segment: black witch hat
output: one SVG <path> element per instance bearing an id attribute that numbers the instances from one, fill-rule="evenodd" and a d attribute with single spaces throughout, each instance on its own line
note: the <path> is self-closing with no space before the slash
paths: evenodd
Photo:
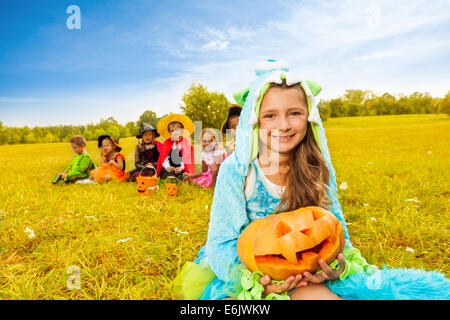
<path id="1" fill-rule="evenodd" d="M 138 135 L 137 134 L 136 138 L 140 139 L 144 133 L 150 131 L 154 131 L 156 135 L 156 137 L 159 137 L 159 132 L 158 134 L 156 127 L 155 129 L 152 125 L 145 123 L 141 123 L 140 129 Z"/>

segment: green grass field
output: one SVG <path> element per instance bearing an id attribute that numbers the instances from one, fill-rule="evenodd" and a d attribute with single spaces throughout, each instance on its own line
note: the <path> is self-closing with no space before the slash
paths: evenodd
<path id="1" fill-rule="evenodd" d="M 0 272 L 0 299 L 170 299 L 169 287 L 172 280 L 185 262 L 194 259 L 206 240 L 213 191 L 185 184 L 181 186 L 178 198 L 169 198 L 161 189 L 154 197 L 138 197 L 135 183 L 95 185 L 52 185 L 51 181 L 56 173 L 63 171 L 73 155 L 69 143 L 44 144 L 0 146 Z M 450 118 L 445 115 L 401 115 L 388 116 L 328 119 L 325 126 L 332 161 L 336 170 L 338 187 L 343 182 L 347 183 L 347 189 L 339 190 L 340 200 L 353 244 L 372 265 L 439 270 L 449 276 L 450 138 Z M 81 271 L 81 288 L 69 290 L 67 286 L 69 266 L 78 266 Z M 121 139 L 121 144 L 130 170 L 136 138 Z M 98 161 L 96 142 L 89 142 L 87 151 Z M 36 237 L 30 238 L 26 228 L 32 229 Z"/>

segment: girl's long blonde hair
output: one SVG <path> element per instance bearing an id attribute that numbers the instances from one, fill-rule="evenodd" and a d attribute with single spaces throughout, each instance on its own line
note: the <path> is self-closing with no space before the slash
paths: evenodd
<path id="1" fill-rule="evenodd" d="M 329 174 L 329 170 L 325 162 L 321 152 L 315 140 L 313 132 L 310 124 L 308 121 L 306 134 L 304 138 L 298 145 L 293 152 L 293 157 L 291 158 L 290 167 L 285 186 L 285 190 L 277 210 L 285 212 L 308 206 L 319 206 L 327 209 L 331 206 L 331 202 L 327 192 L 328 188 Z M 290 87 L 286 84 L 285 79 L 281 84 L 271 84 L 268 90 L 272 87 L 289 88 L 294 88 L 299 90 L 306 101 L 306 95 L 300 85 L 297 84 Z"/>

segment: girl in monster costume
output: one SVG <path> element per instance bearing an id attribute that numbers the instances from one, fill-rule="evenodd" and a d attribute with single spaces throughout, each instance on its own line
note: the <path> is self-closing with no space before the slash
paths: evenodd
<path id="1" fill-rule="evenodd" d="M 247 90 L 241 90 L 235 98 L 243 107 L 237 130 L 235 152 L 225 160 L 220 169 L 212 205 L 207 242 L 194 262 L 187 262 L 174 282 L 174 297 L 180 299 L 223 299 L 230 297 L 242 299 L 448 299 L 450 295 L 450 281 L 438 272 L 426 272 L 422 270 L 394 268 L 379 269 L 370 265 L 351 244 L 341 207 L 338 200 L 335 173 L 329 154 L 324 130 L 315 98 L 322 88 L 312 81 L 302 80 L 290 72 L 286 63 L 269 60 L 258 66 L 256 72 L 257 78 Z M 313 275 L 308 273 L 288 278 L 282 283 L 273 281 L 269 278 L 249 271 L 241 265 L 236 248 L 239 235 L 252 221 L 274 213 L 292 210 L 309 205 L 325 207 L 336 216 L 343 226 L 346 244 L 343 254 L 329 266 L 321 262 L 322 270 Z"/>

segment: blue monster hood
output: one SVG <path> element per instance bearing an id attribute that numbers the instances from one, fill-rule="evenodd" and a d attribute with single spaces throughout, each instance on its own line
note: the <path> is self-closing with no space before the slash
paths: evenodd
<path id="1" fill-rule="evenodd" d="M 250 163 L 257 157 L 259 148 L 258 129 L 258 120 L 260 105 L 264 95 L 271 83 L 281 84 L 284 78 L 288 86 L 299 84 L 303 89 L 307 97 L 308 109 L 308 120 L 311 125 L 315 140 L 321 151 L 325 162 L 329 170 L 330 175 L 328 184 L 329 190 L 328 194 L 332 203 L 330 210 L 338 217 L 344 228 L 347 245 L 351 246 L 343 214 L 338 199 L 338 193 L 334 168 L 331 162 L 324 130 L 318 109 L 316 97 L 321 92 L 321 86 L 314 82 L 309 80 L 304 80 L 289 71 L 289 65 L 285 62 L 271 59 L 258 64 L 255 70 L 257 78 L 251 83 L 250 87 L 239 90 L 234 95 L 236 102 L 243 106 L 236 132 L 236 145 L 234 155 L 235 159 L 234 163 L 236 171 L 243 177 L 247 176 Z"/>

